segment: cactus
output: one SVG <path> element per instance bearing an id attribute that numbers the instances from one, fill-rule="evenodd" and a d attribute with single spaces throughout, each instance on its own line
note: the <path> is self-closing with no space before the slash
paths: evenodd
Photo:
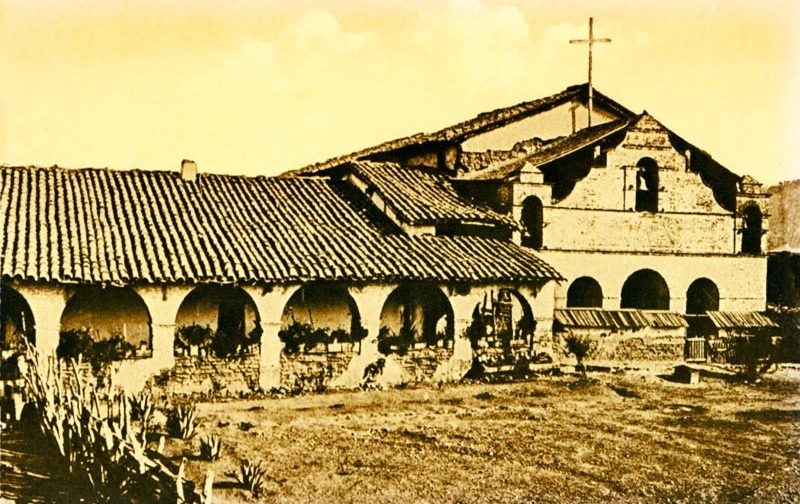
<path id="1" fill-rule="evenodd" d="M 214 435 L 210 435 L 201 439 L 200 450 L 200 457 L 210 461 L 219 459 L 221 452 L 221 440 L 219 436 Z"/>
<path id="2" fill-rule="evenodd" d="M 262 466 L 260 461 L 253 464 L 248 460 L 241 460 L 238 478 L 241 485 L 250 491 L 255 497 L 259 497 L 263 491 L 265 483 L 266 473 L 266 469 Z"/>
<path id="3" fill-rule="evenodd" d="M 182 439 L 189 439 L 195 435 L 197 426 L 196 417 L 196 411 L 195 406 L 191 405 L 186 407 L 179 406 L 167 412 L 167 429 L 170 435 Z"/>

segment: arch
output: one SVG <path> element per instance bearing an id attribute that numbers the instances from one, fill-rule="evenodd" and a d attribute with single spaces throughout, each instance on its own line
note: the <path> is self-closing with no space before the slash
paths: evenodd
<path id="1" fill-rule="evenodd" d="M 659 177 L 658 168 L 656 161 L 648 157 L 644 157 L 637 162 L 636 179 L 636 196 L 635 207 L 636 211 L 658 212 Z"/>
<path id="2" fill-rule="evenodd" d="M 752 254 L 756 255 L 761 254 L 761 242 L 763 222 L 763 216 L 760 208 L 757 204 L 751 203 L 744 208 L 743 213 L 742 243 L 741 248 L 743 254 Z"/>
<path id="3" fill-rule="evenodd" d="M 60 320 L 60 329 L 62 336 L 71 332 L 84 332 L 95 342 L 120 336 L 126 342 L 134 346 L 134 355 L 138 357 L 149 356 L 152 350 L 151 316 L 143 299 L 131 287 L 114 287 L 84 286 L 77 289 L 67 302 Z"/>
<path id="4" fill-rule="evenodd" d="M 336 284 L 322 283 L 311 283 L 300 287 L 295 291 L 285 305 L 281 319 L 281 326 L 283 330 L 293 323 L 308 324 L 315 328 L 324 328 L 331 331 L 344 330 L 352 333 L 361 327 L 361 320 L 357 305 L 345 286 Z"/>
<path id="5" fill-rule="evenodd" d="M 603 302 L 603 293 L 600 284 L 593 277 L 583 276 L 574 280 L 570 286 L 567 293 L 567 308 L 602 308 Z"/>
<path id="6" fill-rule="evenodd" d="M 629 308 L 651 310 L 669 310 L 670 300 L 670 293 L 666 282 L 662 276 L 654 270 L 648 269 L 643 269 L 635 272 L 628 277 L 623 285 L 621 293 L 621 309 Z"/>
<path id="7" fill-rule="evenodd" d="M 498 336 L 503 339 L 521 339 L 526 340 L 533 336 L 536 325 L 532 310 L 530 305 L 523 295 L 514 289 L 506 288 L 501 288 L 498 293 L 498 298 L 493 307 L 493 323 L 494 329 Z"/>
<path id="8" fill-rule="evenodd" d="M 440 338 L 452 339 L 454 335 L 454 319 L 452 306 L 443 291 L 434 285 L 423 283 L 413 283 L 399 286 L 389 294 L 382 308 L 380 316 L 380 323 L 381 331 L 414 342 L 430 342 Z"/>
<path id="9" fill-rule="evenodd" d="M 523 234 L 521 242 L 523 246 L 539 249 L 543 246 L 543 205 L 540 199 L 535 196 L 529 196 L 523 201 L 521 213 L 521 220 L 523 227 Z"/>
<path id="10" fill-rule="evenodd" d="M 0 337 L 2 337 L 2 350 L 16 353 L 22 351 L 24 339 L 32 344 L 36 344 L 35 322 L 31 308 L 22 295 L 14 289 L 6 285 L 0 285 Z"/>
<path id="11" fill-rule="evenodd" d="M 707 278 L 697 278 L 689 287 L 686 294 L 686 314 L 695 315 L 705 315 L 707 311 L 715 311 L 719 309 L 719 291 L 715 283 Z"/>
<path id="12" fill-rule="evenodd" d="M 175 325 L 176 329 L 175 347 L 176 353 L 189 350 L 190 345 L 210 346 L 217 355 L 223 357 L 245 351 L 252 348 L 254 344 L 259 343 L 262 332 L 258 310 L 250 295 L 241 288 L 229 285 L 201 285 L 192 290 L 182 302 L 177 312 Z"/>

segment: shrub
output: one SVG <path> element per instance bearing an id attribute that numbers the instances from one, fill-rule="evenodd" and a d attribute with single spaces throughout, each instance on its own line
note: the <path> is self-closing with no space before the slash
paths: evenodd
<path id="1" fill-rule="evenodd" d="M 594 341 L 588 336 L 570 334 L 563 339 L 567 348 L 567 352 L 575 357 L 579 368 L 584 376 L 586 375 L 586 369 L 584 363 L 585 357 L 594 349 L 595 345 Z"/>
<path id="2" fill-rule="evenodd" d="M 87 330 L 72 329 L 74 330 L 62 331 L 60 334 L 58 346 L 56 350 L 56 354 L 59 359 L 69 360 L 73 359 L 77 360 L 81 356 L 87 356 L 88 352 L 92 348 L 93 340 Z"/>
<path id="3" fill-rule="evenodd" d="M 168 410 L 166 425 L 168 433 L 172 436 L 182 439 L 188 439 L 195 435 L 197 426 L 196 417 L 196 410 L 193 404 L 186 407 L 179 406 L 175 408 Z"/>
<path id="4" fill-rule="evenodd" d="M 772 337 L 760 335 L 758 336 L 737 337 L 732 339 L 730 346 L 731 352 L 731 363 L 736 364 L 740 366 L 739 373 L 741 377 L 748 381 L 755 381 L 764 373 L 771 368 L 776 360 L 778 348 L 773 342 Z"/>
<path id="5" fill-rule="evenodd" d="M 188 348 L 193 345 L 203 347 L 210 345 L 213 338 L 213 332 L 211 327 L 194 324 L 193 325 L 183 326 L 180 327 L 177 332 L 177 342 L 181 344 L 184 348 Z"/>
<path id="6" fill-rule="evenodd" d="M 210 461 L 219 459 L 221 455 L 221 440 L 219 436 L 214 435 L 210 435 L 201 439 L 200 450 L 200 457 Z"/>
<path id="7" fill-rule="evenodd" d="M 296 321 L 284 329 L 281 329 L 278 334 L 279 338 L 284 344 L 284 352 L 287 354 L 293 354 L 298 353 L 301 345 L 306 343 L 310 334 L 313 330 L 313 327 L 309 324 L 304 324 Z"/>
<path id="8" fill-rule="evenodd" d="M 240 468 L 238 476 L 237 476 L 240 483 L 245 488 L 251 491 L 253 495 L 257 497 L 260 496 L 264 489 L 266 474 L 266 470 L 262 465 L 260 461 L 252 464 L 247 460 L 242 460 L 240 464 Z"/>

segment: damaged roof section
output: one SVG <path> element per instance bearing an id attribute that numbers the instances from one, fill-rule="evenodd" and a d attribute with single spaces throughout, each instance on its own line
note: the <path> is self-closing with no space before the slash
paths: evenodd
<path id="1" fill-rule="evenodd" d="M 17 167 L 0 167 L 0 270 L 2 278 L 50 282 L 106 284 L 208 282 L 273 283 L 314 280 L 397 281 L 406 279 L 482 283 L 560 279 L 558 272 L 531 252 L 506 241 L 475 237 L 384 235 L 345 201 L 329 180 L 315 177 L 290 179 L 199 174 L 195 181 L 184 181 L 177 172 Z"/>
<path id="2" fill-rule="evenodd" d="M 524 166 L 528 164 L 539 167 L 585 148 L 589 147 L 625 129 L 636 121 L 638 117 L 613 121 L 581 130 L 571 135 L 555 139 L 547 143 L 538 150 L 526 156 L 520 157 L 488 166 L 482 169 L 466 173 L 458 178 L 465 180 L 501 180 L 517 176 Z"/>
<path id="3" fill-rule="evenodd" d="M 565 103 L 576 101 L 588 103 L 588 83 L 570 87 L 553 95 L 482 113 L 473 118 L 431 133 L 419 133 L 384 143 L 288 172 L 283 176 L 306 175 L 313 174 L 354 161 L 364 159 L 377 155 L 415 147 L 425 144 L 460 143 L 477 135 L 503 127 L 513 122 L 543 113 Z M 635 113 L 593 88 L 593 98 L 596 106 L 602 106 L 621 118 L 633 117 Z"/>
<path id="4" fill-rule="evenodd" d="M 516 228 L 517 224 L 512 218 L 472 202 L 457 192 L 449 178 L 443 173 L 425 169 L 405 168 L 396 163 L 380 162 L 355 162 L 350 165 L 353 173 L 367 185 L 367 190 L 376 192 L 386 204 L 391 207 L 400 220 L 410 225 L 421 225 L 459 223 L 477 223 Z"/>

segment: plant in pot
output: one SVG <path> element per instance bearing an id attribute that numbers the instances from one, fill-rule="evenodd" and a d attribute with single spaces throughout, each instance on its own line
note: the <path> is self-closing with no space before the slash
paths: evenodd
<path id="1" fill-rule="evenodd" d="M 199 355 L 201 349 L 207 348 L 211 343 L 213 339 L 213 332 L 210 326 L 203 326 L 196 324 L 182 326 L 177 330 L 176 347 L 176 352 L 184 353 L 195 356 Z"/>

